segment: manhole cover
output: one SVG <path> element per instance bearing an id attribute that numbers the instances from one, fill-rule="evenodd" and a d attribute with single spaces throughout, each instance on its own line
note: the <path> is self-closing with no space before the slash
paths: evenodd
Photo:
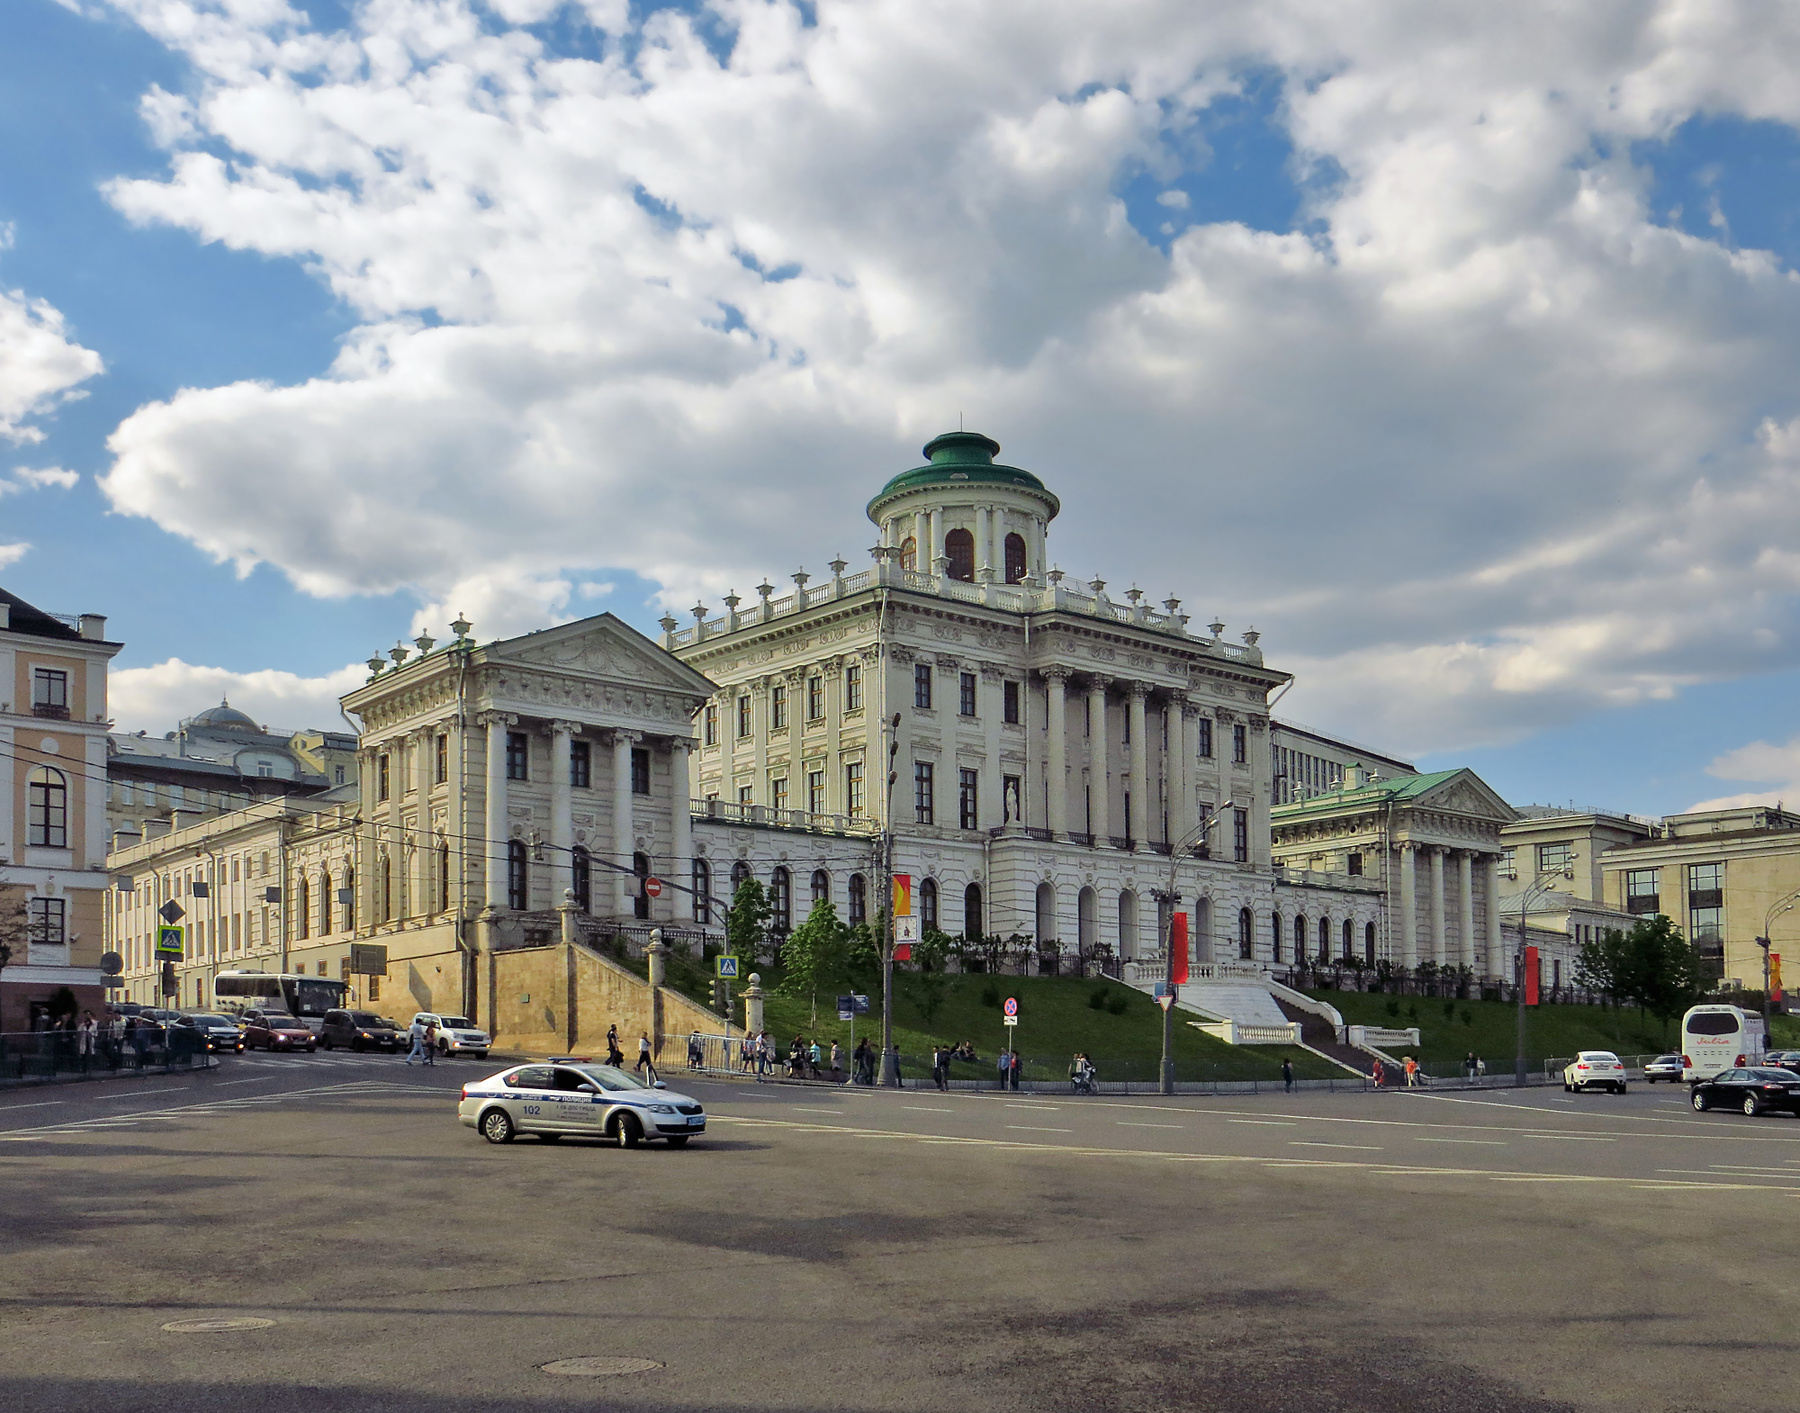
<path id="1" fill-rule="evenodd" d="M 252 1317 L 195 1319 L 181 1320 L 166 1323 L 160 1327 L 164 1332 L 195 1333 L 233 1332 L 267 1328 L 276 1325 L 274 1320 Z"/>
<path id="2" fill-rule="evenodd" d="M 557 1360 L 540 1366 L 543 1373 L 565 1376 L 614 1376 L 645 1372 L 665 1367 L 660 1361 L 642 1358 L 610 1356 L 585 1356 Z"/>

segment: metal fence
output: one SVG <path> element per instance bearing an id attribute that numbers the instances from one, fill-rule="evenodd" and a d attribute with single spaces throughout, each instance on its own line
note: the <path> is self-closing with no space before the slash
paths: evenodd
<path id="1" fill-rule="evenodd" d="M 179 1027 L 166 1036 L 159 1034 L 134 1043 L 131 1037 L 117 1041 L 105 1032 L 90 1039 L 74 1031 L 52 1030 L 0 1034 L 0 1085 L 40 1082 L 62 1077 L 100 1077 L 131 1072 L 170 1072 L 205 1067 L 213 1063 L 205 1050 Z"/>

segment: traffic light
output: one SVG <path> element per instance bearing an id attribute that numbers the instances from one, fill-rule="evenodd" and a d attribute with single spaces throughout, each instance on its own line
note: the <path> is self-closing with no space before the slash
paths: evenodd
<path id="1" fill-rule="evenodd" d="M 179 984 L 174 963 L 170 961 L 164 961 L 162 965 L 161 978 L 161 988 L 164 995 L 172 996 L 179 992 Z"/>
<path id="2" fill-rule="evenodd" d="M 728 982 L 721 978 L 714 978 L 711 983 L 712 989 L 712 1007 L 721 1014 L 729 1014 L 729 1001 Z"/>

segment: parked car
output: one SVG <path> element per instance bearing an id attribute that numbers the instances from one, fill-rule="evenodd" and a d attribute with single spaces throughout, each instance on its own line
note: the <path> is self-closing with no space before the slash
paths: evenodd
<path id="1" fill-rule="evenodd" d="M 437 1027 L 436 1048 L 440 1055 L 446 1056 L 470 1054 L 476 1058 L 485 1058 L 490 1048 L 490 1037 L 471 1023 L 467 1018 L 459 1015 L 428 1013 L 417 1013 L 412 1022 Z"/>
<path id="2" fill-rule="evenodd" d="M 393 1051 L 400 1047 L 401 1038 L 393 1022 L 372 1012 L 335 1009 L 325 1012 L 317 1037 L 320 1047 L 328 1051 L 337 1046 L 343 1046 L 355 1051 L 374 1049 Z"/>
<path id="3" fill-rule="evenodd" d="M 212 1052 L 242 1052 L 245 1047 L 242 1029 L 232 1017 L 214 1013 L 201 1013 L 180 1016 L 175 1025 L 194 1032 L 198 1046 Z"/>
<path id="4" fill-rule="evenodd" d="M 301 1021 L 290 1015 L 265 1011 L 245 1012 L 244 1039 L 246 1048 L 260 1048 L 271 1051 L 314 1051 L 317 1042 L 314 1033 Z"/>
<path id="5" fill-rule="evenodd" d="M 1626 1069 L 1613 1052 L 1595 1051 L 1583 1051 L 1564 1069 L 1563 1080 L 1565 1091 L 1579 1092 L 1592 1088 L 1603 1088 L 1619 1094 L 1627 1093 Z"/>
<path id="6" fill-rule="evenodd" d="M 1793 1069 L 1800 1070 L 1800 1050 L 1775 1050 L 1767 1053 L 1762 1057 L 1760 1063 L 1767 1067 Z"/>
<path id="7" fill-rule="evenodd" d="M 702 1104 L 659 1083 L 651 1085 L 622 1070 L 597 1063 L 561 1063 L 521 1065 L 463 1086 L 458 1111 L 460 1121 L 494 1144 L 509 1143 L 518 1132 L 532 1133 L 545 1143 L 569 1134 L 612 1138 L 622 1147 L 634 1147 L 646 1139 L 661 1139 L 672 1147 L 684 1147 L 691 1137 L 705 1133 L 706 1117 Z"/>
<path id="8" fill-rule="evenodd" d="M 1714 1107 L 1738 1109 L 1752 1118 L 1775 1109 L 1800 1115 L 1800 1071 L 1764 1066 L 1747 1066 L 1726 1070 L 1710 1079 L 1697 1081 L 1691 1085 L 1691 1104 L 1696 1111 L 1705 1111 Z"/>
<path id="9" fill-rule="evenodd" d="M 1660 1080 L 1675 1082 L 1681 1080 L 1683 1069 L 1681 1056 L 1677 1054 L 1666 1054 L 1658 1057 L 1646 1063 L 1643 1069 L 1643 1076 L 1646 1083 L 1654 1083 Z"/>

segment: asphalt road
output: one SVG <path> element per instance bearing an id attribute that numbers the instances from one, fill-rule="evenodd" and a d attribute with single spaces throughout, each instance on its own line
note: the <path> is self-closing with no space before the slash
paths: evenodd
<path id="1" fill-rule="evenodd" d="M 409 1069 L 393 1057 L 233 1057 L 212 1073 L 0 1095 L 0 1407 L 45 1410 L 297 1409 L 453 1413 L 503 1409 L 1064 1410 L 1299 1410 L 1790 1409 L 1797 1401 L 1795 1266 L 1800 1120 L 1691 1113 L 1679 1087 L 1570 1098 L 1555 1090 L 1130 1099 L 838 1091 L 665 1078 L 708 1104 L 711 1131 L 683 1152 L 583 1142 L 490 1146 L 453 1118 L 456 1086 L 494 1066 L 468 1061 Z M 540 1366 L 581 1356 L 655 1361 L 642 1372 L 570 1378 Z M 171 1321 L 271 1320 L 254 1330 L 166 1332 Z"/>

